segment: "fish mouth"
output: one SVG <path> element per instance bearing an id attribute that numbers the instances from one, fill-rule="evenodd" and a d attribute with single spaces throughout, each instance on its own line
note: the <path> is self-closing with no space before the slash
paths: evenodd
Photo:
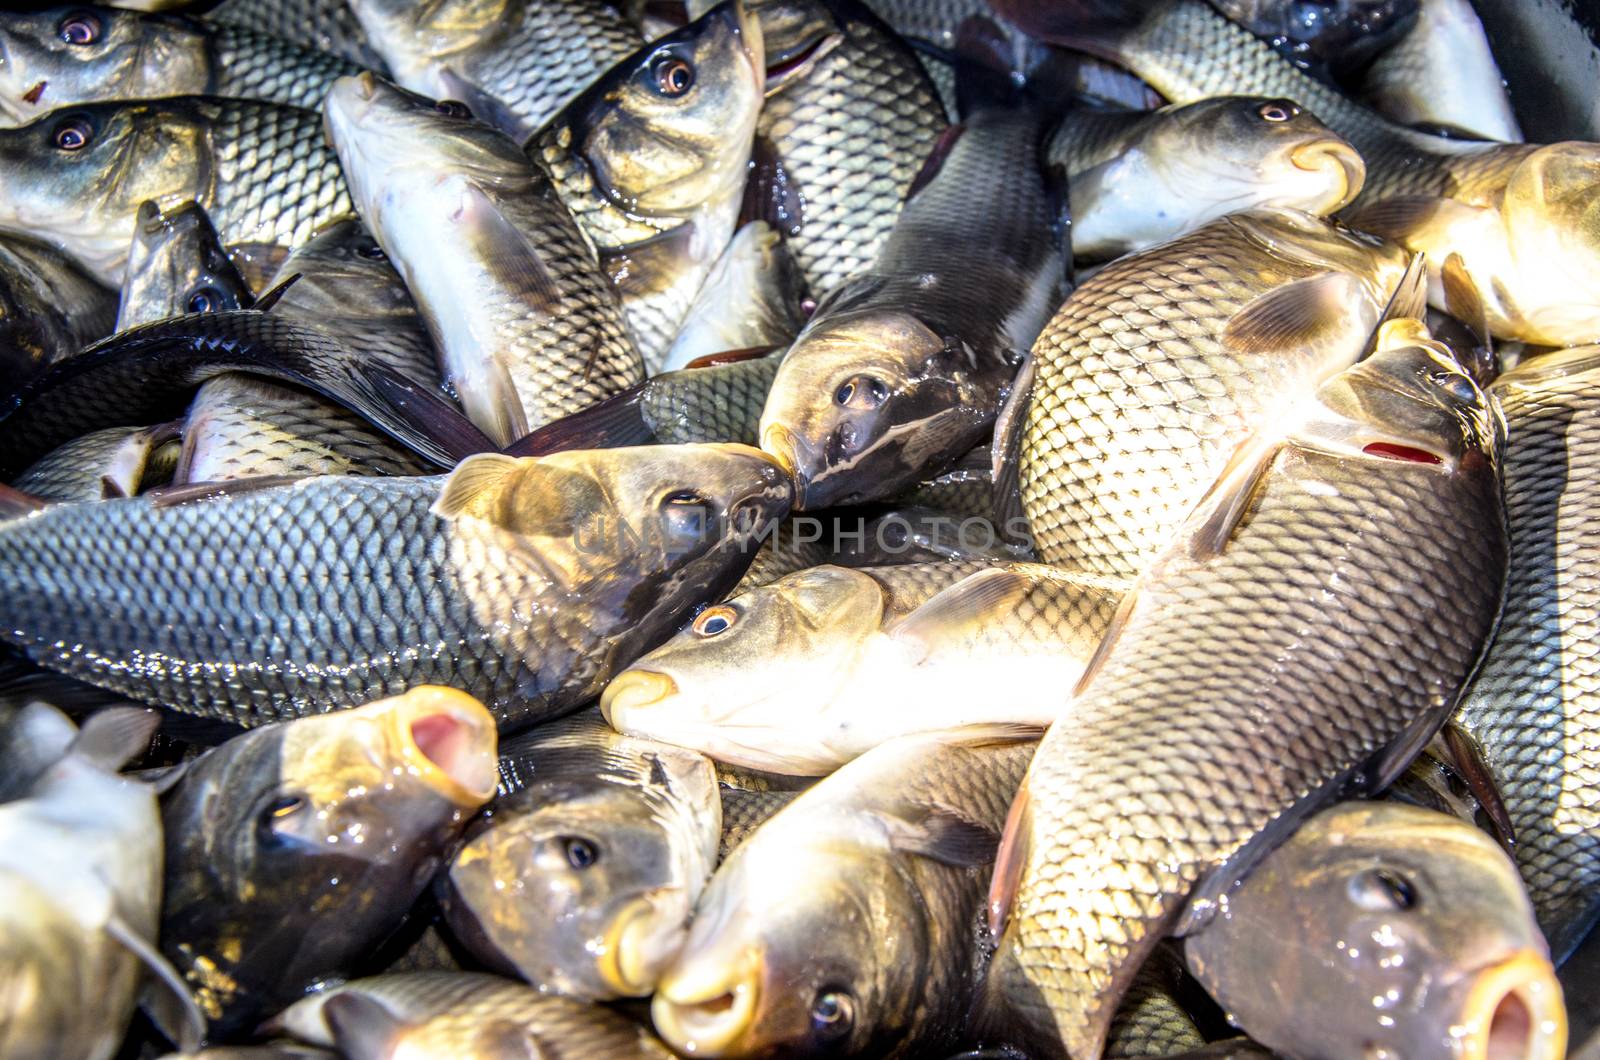
<path id="1" fill-rule="evenodd" d="M 646 670 L 627 670 L 613 678 L 602 694 L 599 706 L 603 717 L 619 732 L 628 732 L 626 726 L 632 713 L 657 705 L 680 691 L 674 679 L 667 674 Z"/>
<path id="2" fill-rule="evenodd" d="M 1549 960 L 1533 950 L 1525 950 L 1477 974 L 1467 995 L 1458 1025 L 1463 1056 L 1467 1060 L 1559 1060 L 1566 1055 L 1567 1019 L 1561 990 Z"/>
<path id="3" fill-rule="evenodd" d="M 1297 169 L 1312 173 L 1328 173 L 1338 177 L 1339 183 L 1336 194 L 1330 198 L 1326 213 L 1330 213 L 1346 205 L 1357 197 L 1364 186 L 1366 174 L 1365 162 L 1355 149 L 1341 140 L 1324 139 L 1299 146 L 1290 153 L 1290 161 Z"/>
<path id="4" fill-rule="evenodd" d="M 697 975 L 697 969 L 673 968 L 659 985 L 651 1005 L 652 1022 L 661 1038 L 678 1053 L 690 1056 L 720 1057 L 733 1054 L 754 1023 L 760 994 L 759 954 L 748 948 L 742 958 L 727 964 L 708 960 L 703 965 L 709 974 Z"/>
<path id="5" fill-rule="evenodd" d="M 739 40 L 741 51 L 749 64 L 755 87 L 764 93 L 767 77 L 763 34 L 759 18 L 749 10 L 745 0 L 733 0 L 731 15 L 734 28 Z"/>
<path id="6" fill-rule="evenodd" d="M 451 802 L 467 809 L 477 809 L 495 793 L 498 778 L 496 720 L 476 698 L 458 690 L 437 686 L 421 686 L 391 700 L 394 724 L 398 730 L 403 757 L 409 769 Z"/>
<path id="7" fill-rule="evenodd" d="M 773 462 L 793 479 L 797 494 L 803 494 L 804 486 L 798 459 L 799 447 L 794 435 L 786 428 L 777 424 L 769 424 L 760 433 L 760 448 Z"/>
<path id="8" fill-rule="evenodd" d="M 686 931 L 682 917 L 672 917 L 650 896 L 632 901 L 611 923 L 604 935 L 604 950 L 597 963 L 597 972 L 606 988 L 621 997 L 643 997 L 651 994 L 663 970 L 681 948 Z"/>

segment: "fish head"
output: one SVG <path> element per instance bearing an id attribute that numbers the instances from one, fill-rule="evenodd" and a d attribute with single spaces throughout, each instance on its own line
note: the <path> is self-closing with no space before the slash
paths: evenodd
<path id="1" fill-rule="evenodd" d="M 1412 256 L 1396 242 L 1353 229 L 1299 209 L 1263 207 L 1231 215 L 1223 221 L 1245 234 L 1279 261 L 1307 269 L 1324 269 L 1350 273 L 1360 279 L 1370 300 L 1380 308 L 1386 304 L 1406 273 Z"/>
<path id="2" fill-rule="evenodd" d="M 29 265 L 25 258 L 10 252 L 12 239 L 8 238 L 5 246 L 0 247 L 0 369 L 8 369 L 17 373 L 6 377 L 19 381 L 50 361 L 58 350 L 69 346 L 68 333 L 65 322 L 50 303 L 49 288 Z"/>
<path id="3" fill-rule="evenodd" d="M 976 356 L 959 338 L 942 338 L 913 316 L 897 310 L 871 310 L 824 315 L 820 306 L 818 315 L 796 340 L 778 368 L 760 422 L 760 444 L 794 475 L 797 510 L 811 510 L 885 497 L 909 487 L 928 473 L 971 449 L 992 419 L 994 400 L 977 385 Z"/>
<path id="4" fill-rule="evenodd" d="M 1354 457 L 1430 466 L 1449 476 L 1492 477 L 1502 431 L 1489 400 L 1447 346 L 1430 338 L 1425 326 L 1418 320 L 1402 319 L 1384 323 L 1378 337 L 1378 347 L 1372 355 L 1322 384 L 1300 438 L 1313 448 Z"/>
<path id="5" fill-rule="evenodd" d="M 851 22 L 857 20 L 856 13 L 846 4 L 836 11 L 821 0 L 747 0 L 747 6 L 760 22 L 766 57 L 765 93 L 770 95 L 806 77 L 819 60 L 841 44 Z"/>
<path id="6" fill-rule="evenodd" d="M 328 311 L 370 317 L 415 314 L 415 305 L 383 248 L 356 216 L 345 216 L 327 223 L 302 245 L 294 249 L 279 270 L 274 283 L 295 275 L 299 277 L 286 294 L 289 301 L 303 306 L 313 302 Z"/>
<path id="7" fill-rule="evenodd" d="M 253 301 L 250 289 L 226 253 L 204 208 L 190 201 L 165 212 L 152 200 L 140 205 L 128 259 L 125 289 L 138 292 L 139 300 L 156 306 L 163 316 L 190 313 L 217 313 L 249 308 Z"/>
<path id="8" fill-rule="evenodd" d="M 612 679 L 601 698 L 601 712 L 618 731 L 693 748 L 722 760 L 793 775 L 831 767 L 834 758 L 806 742 L 826 738 L 825 726 L 813 725 L 810 732 L 797 731 L 797 721 L 817 718 L 818 706 L 843 698 L 871 636 L 880 629 L 884 608 L 883 590 L 873 578 L 858 571 L 826 565 L 800 571 L 701 611 L 689 627 Z"/>
<path id="9" fill-rule="evenodd" d="M 1228 200 L 1251 205 L 1290 207 L 1325 217 L 1352 201 L 1364 185 L 1366 165 L 1356 149 L 1292 100 L 1257 97 L 1220 97 L 1173 109 L 1171 122 L 1161 124 L 1149 150 L 1172 167 L 1180 179 L 1167 181 L 1173 188 L 1204 189 L 1202 196 L 1215 199 L 1221 212 L 1227 212 Z"/>
<path id="10" fill-rule="evenodd" d="M 887 845 L 878 826 L 866 817 L 836 819 L 806 838 L 787 832 L 780 843 L 760 842 L 762 832 L 738 847 L 718 870 L 702 899 L 682 953 L 663 975 L 651 1006 L 654 1025 L 664 1041 L 684 1055 L 713 1057 L 885 1055 L 907 1020 L 906 1005 L 920 1003 L 931 941 L 918 913 L 923 901 L 886 851 Z"/>
<path id="11" fill-rule="evenodd" d="M 494 719 L 476 699 L 456 690 L 424 685 L 397 697 L 255 730 L 213 749 L 183 779 L 164 805 L 167 858 L 163 937 L 194 970 L 211 969 L 200 1004 L 222 1026 L 238 1026 L 305 984 L 355 958 L 392 930 L 435 873 L 449 844 L 495 791 L 497 738 Z M 339 930 L 309 930 L 315 925 L 337 925 Z"/>
<path id="12" fill-rule="evenodd" d="M 727 0 L 686 26 L 654 42 L 619 64 L 570 105 L 563 120 L 572 130 L 572 149 L 588 163 L 601 192 L 621 209 L 636 214 L 686 218 L 705 208 L 730 207 L 742 195 L 751 143 L 764 91 L 765 71 L 761 24 L 744 10 L 743 0 Z M 707 261 L 721 253 L 721 245 L 707 249 Z"/>
<path id="13" fill-rule="evenodd" d="M 1575 282 L 1586 292 L 1600 285 L 1600 146 L 1588 143 L 1568 142 L 1544 146 L 1535 151 L 1514 170 L 1505 190 L 1501 208 L 1508 240 L 1520 266 L 1549 268 L 1554 290 L 1563 290 Z"/>
<path id="14" fill-rule="evenodd" d="M 521 0 L 429 0 L 423 4 L 413 0 L 347 0 L 353 14 L 398 80 L 419 91 L 445 96 L 442 71 L 495 41 L 520 21 Z"/>
<path id="15" fill-rule="evenodd" d="M 708 758 L 664 746 L 651 754 L 652 783 L 606 773 L 587 778 L 560 777 L 536 784 L 497 805 L 467 841 L 448 871 L 447 917 L 461 937 L 483 942 L 521 977 L 543 989 L 589 1000 L 647 996 L 684 941 L 693 908 L 713 864 L 718 829 L 703 809 L 716 803 L 715 773 Z"/>
<path id="16" fill-rule="evenodd" d="M 202 101 L 172 99 L 88 104 L 63 108 L 16 128 L 0 129 L 0 228 L 28 232 L 67 250 L 106 283 L 119 284 L 141 204 L 153 200 L 164 206 L 187 200 L 203 201 L 210 192 L 208 123 Z"/>
<path id="17" fill-rule="evenodd" d="M 1552 1060 L 1565 1054 L 1567 1012 L 1528 898 L 1512 861 L 1483 831 L 1449 815 L 1400 803 L 1342 803 L 1311 818 L 1227 895 L 1216 918 L 1184 942 L 1189 967 L 1251 1038 L 1287 1055 L 1452 1056 L 1489 1060 Z"/>
<path id="18" fill-rule="evenodd" d="M 95 99 L 136 98 L 205 92 L 208 81 L 204 37 L 196 22 L 180 17 L 154 15 L 94 5 L 69 5 L 7 15 L 0 27 L 0 112 L 9 124 L 23 123 L 59 107 Z"/>
<path id="19" fill-rule="evenodd" d="M 1414 24 L 1421 0 L 1220 0 L 1214 5 L 1230 18 L 1274 45 L 1300 68 L 1318 69 L 1357 70 Z"/>

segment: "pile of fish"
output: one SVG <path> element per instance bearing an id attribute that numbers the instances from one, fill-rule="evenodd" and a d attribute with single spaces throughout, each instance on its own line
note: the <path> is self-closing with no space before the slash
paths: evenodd
<path id="1" fill-rule="evenodd" d="M 1600 144 L 1526 144 L 1470 0 L 133 0 L 0 14 L 0 1058 L 1103 1057 L 1532 1060 L 1600 1054 L 1600 273 Z"/>

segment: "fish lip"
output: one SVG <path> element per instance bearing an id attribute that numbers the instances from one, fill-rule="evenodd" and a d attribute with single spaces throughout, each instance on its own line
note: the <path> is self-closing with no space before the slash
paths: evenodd
<path id="1" fill-rule="evenodd" d="M 602 693 L 599 708 L 606 721 L 620 732 L 627 732 L 624 726 L 631 713 L 656 706 L 680 691 L 671 675 L 646 669 L 628 669 L 614 677 Z"/>
<path id="2" fill-rule="evenodd" d="M 755 1021 L 760 994 L 760 953 L 748 948 L 742 958 L 721 975 L 699 983 L 672 975 L 682 969 L 676 967 L 659 983 L 651 1005 L 652 1021 L 659 1035 L 677 1051 L 690 1056 L 720 1057 L 743 1051 L 737 1048 Z"/>
<path id="3" fill-rule="evenodd" d="M 1326 138 L 1300 145 L 1290 152 L 1289 160 L 1297 169 L 1312 173 L 1327 172 L 1330 162 L 1337 166 L 1342 180 L 1342 191 L 1332 199 L 1328 212 L 1336 210 L 1353 201 L 1364 187 L 1366 176 L 1365 162 L 1357 151 L 1343 140 Z"/>
<path id="4" fill-rule="evenodd" d="M 481 702 L 463 691 L 423 684 L 390 701 L 393 719 L 399 735 L 402 758 L 411 771 L 453 804 L 465 809 L 478 809 L 494 795 L 498 781 L 496 722 Z"/>
<path id="5" fill-rule="evenodd" d="M 760 449 L 765 456 L 790 477 L 793 485 L 793 497 L 797 507 L 802 506 L 808 483 L 799 464 L 799 444 L 792 432 L 778 424 L 769 424 L 762 428 L 760 436 Z"/>
<path id="6" fill-rule="evenodd" d="M 746 0 L 732 0 L 731 14 L 735 31 L 739 39 L 740 49 L 750 66 L 754 86 L 764 93 L 767 77 L 765 62 L 764 39 L 759 18 L 748 9 Z"/>
<path id="7" fill-rule="evenodd" d="M 605 987 L 619 997 L 645 997 L 652 993 L 662 971 L 681 946 L 681 934 L 677 945 L 664 952 L 653 944 L 653 937 L 661 928 L 670 926 L 655 900 L 656 891 L 629 903 L 609 924 L 604 936 L 604 950 L 596 965 L 598 975 Z"/>
<path id="8" fill-rule="evenodd" d="M 1458 1023 L 1450 1029 L 1461 1043 L 1461 1056 L 1467 1060 L 1559 1060 L 1566 1055 L 1567 1019 L 1561 990 L 1549 959 L 1532 948 L 1524 948 L 1508 958 L 1476 972 L 1459 1011 Z"/>

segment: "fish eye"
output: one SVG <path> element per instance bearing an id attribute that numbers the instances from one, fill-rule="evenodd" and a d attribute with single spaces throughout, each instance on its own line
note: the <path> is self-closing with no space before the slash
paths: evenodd
<path id="1" fill-rule="evenodd" d="M 213 287 L 200 287 L 192 293 L 187 303 L 187 313 L 205 313 L 214 312 L 220 309 L 223 297 L 220 291 Z"/>
<path id="2" fill-rule="evenodd" d="M 90 12 L 82 11 L 75 11 L 64 17 L 58 26 L 58 36 L 64 42 L 78 47 L 95 43 L 100 37 L 102 30 L 102 24 L 99 18 Z"/>
<path id="3" fill-rule="evenodd" d="M 673 56 L 667 56 L 657 61 L 652 70 L 655 86 L 658 93 L 668 97 L 680 97 L 693 86 L 695 78 L 694 68 L 686 60 Z"/>
<path id="4" fill-rule="evenodd" d="M 1414 886 L 1406 877 L 1387 869 L 1372 869 L 1352 877 L 1347 886 L 1350 898 L 1360 907 L 1374 911 L 1402 911 L 1411 909 L 1416 905 L 1417 897 Z"/>
<path id="5" fill-rule="evenodd" d="M 586 870 L 599 860 L 600 854 L 597 846 L 589 840 L 581 837 L 570 836 L 562 838 L 562 848 L 569 865 L 576 870 Z"/>
<path id="6" fill-rule="evenodd" d="M 1291 103 L 1275 101 L 1261 105 L 1257 112 L 1261 118 L 1270 123 L 1281 123 L 1289 121 L 1300 113 L 1299 107 Z"/>
<path id="7" fill-rule="evenodd" d="M 257 839 L 260 843 L 271 845 L 279 842 L 278 827 L 303 809 L 308 805 L 307 800 L 301 795 L 291 793 L 278 795 L 258 814 L 256 822 Z"/>
<path id="8" fill-rule="evenodd" d="M 847 992 L 829 989 L 818 992 L 811 1008 L 811 1020 L 814 1030 L 821 1036 L 831 1039 L 843 1037 L 849 1033 L 853 1024 L 853 1000 Z"/>
<path id="9" fill-rule="evenodd" d="M 382 261 L 387 260 L 386 254 L 380 246 L 375 243 L 366 244 L 359 246 L 356 251 L 357 256 L 367 260 L 376 261 Z"/>
<path id="10" fill-rule="evenodd" d="M 457 100 L 446 99 L 437 101 L 434 105 L 436 112 L 452 118 L 463 119 L 471 119 L 473 115 L 469 107 Z"/>
<path id="11" fill-rule="evenodd" d="M 665 507 L 702 506 L 706 500 L 698 493 L 692 490 L 680 490 L 666 496 L 661 503 Z"/>
<path id="12" fill-rule="evenodd" d="M 1466 376 L 1450 372 L 1441 372 L 1432 376 L 1433 383 L 1456 400 L 1463 403 L 1472 402 L 1477 398 L 1478 392 L 1477 388 Z"/>
<path id="13" fill-rule="evenodd" d="M 712 637 L 731 629 L 737 619 L 737 612 L 731 607 L 723 605 L 706 609 L 696 618 L 691 627 L 696 635 L 703 637 Z"/>
<path id="14" fill-rule="evenodd" d="M 853 377 L 840 386 L 834 396 L 835 403 L 842 407 L 862 409 L 871 409 L 880 406 L 888 395 L 888 386 L 881 380 L 873 376 L 862 375 Z"/>
<path id="15" fill-rule="evenodd" d="M 86 118 L 79 116 L 73 116 L 65 119 L 56 125 L 52 133 L 52 141 L 57 148 L 71 152 L 80 150 L 90 143 L 94 134 L 94 128 Z"/>

